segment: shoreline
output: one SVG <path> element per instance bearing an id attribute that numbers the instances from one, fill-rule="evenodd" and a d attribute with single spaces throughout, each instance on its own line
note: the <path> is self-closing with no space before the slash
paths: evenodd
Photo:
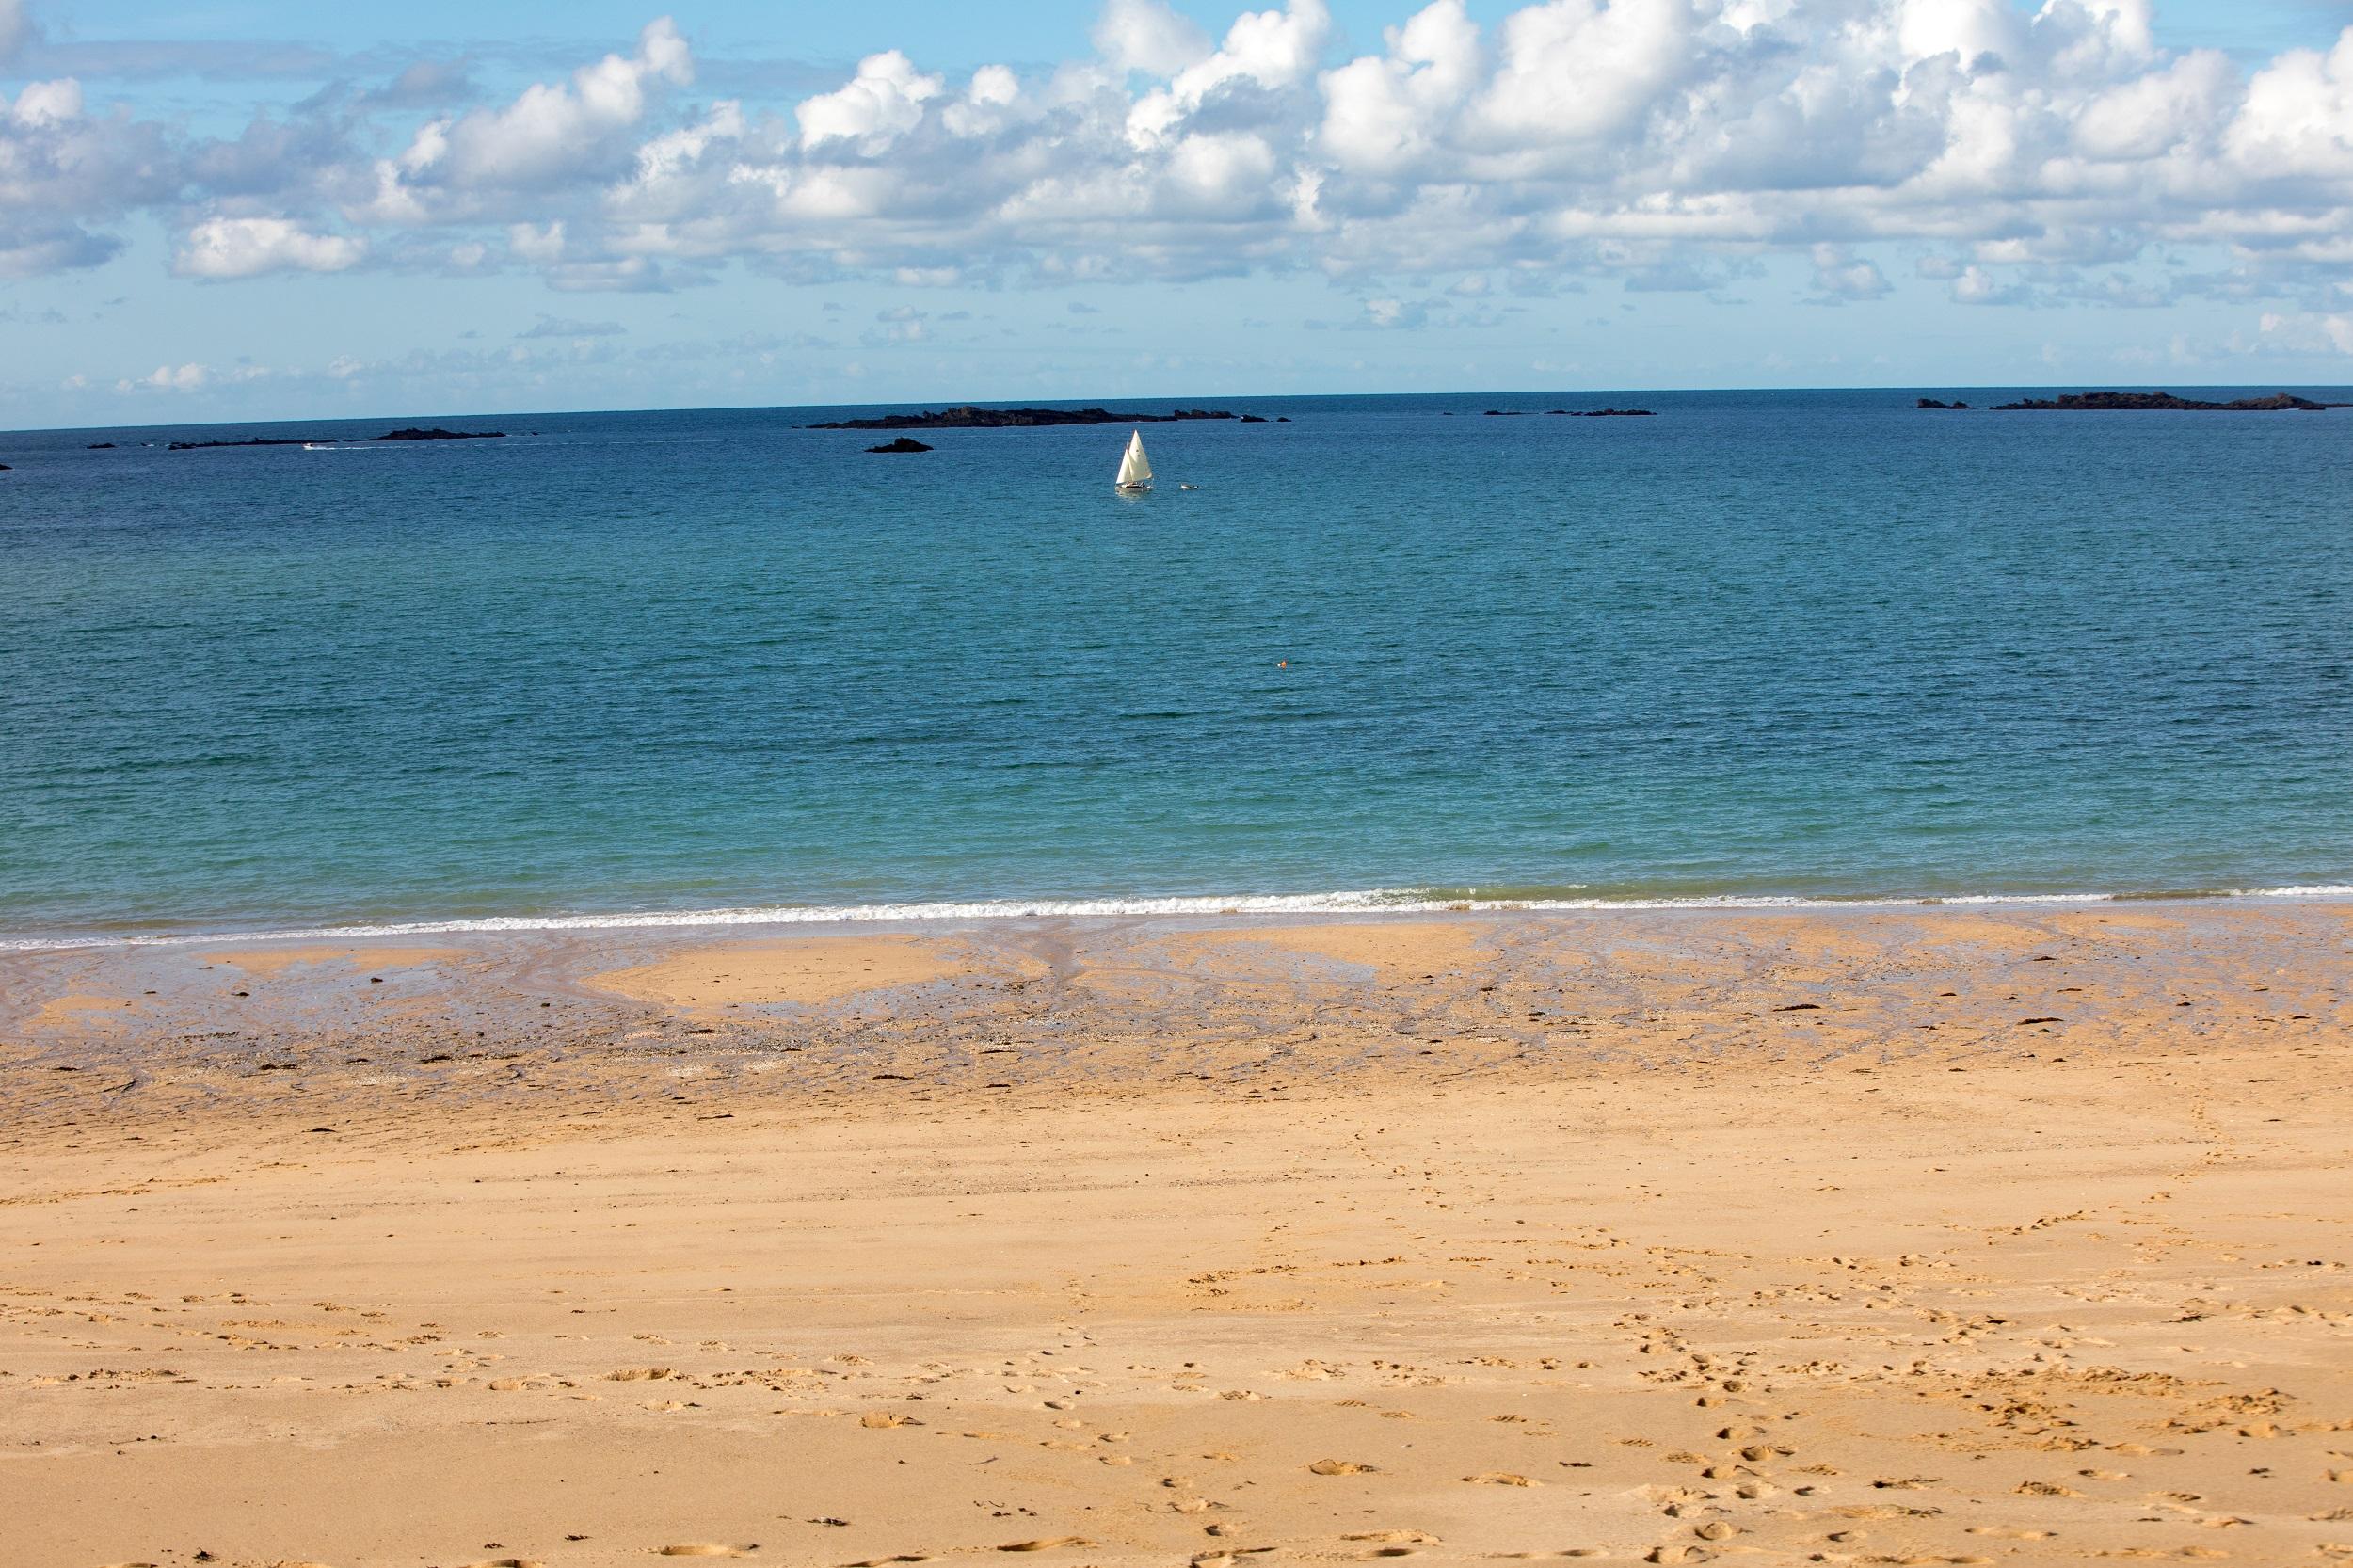
<path id="1" fill-rule="evenodd" d="M 676 1556 L 816 1565 L 1034 1557 L 1048 1568 L 1572 1558 L 1600 1563 L 2321 1561 L 2353 1537 L 2353 900 L 977 922 L 951 928 L 511 933 L 0 953 L 0 1493 L 25 1497 L 10 1545 L 29 1564 L 623 1568 Z"/>
<path id="2" fill-rule="evenodd" d="M 2317 883 L 2262 888 L 1832 895 L 1758 894 L 1481 897 L 1476 889 L 1373 889 L 1325 893 L 1197 894 L 953 900 L 840 905 L 771 905 L 458 917 L 256 928 L 213 927 L 128 932 L 0 933 L 0 954 L 112 948 L 163 947 L 228 942 L 328 941 L 477 933 L 569 933 L 885 926 L 1053 919 L 1290 917 L 1343 919 L 1470 914 L 1653 913 L 1678 910 L 1897 911 L 1916 908 L 2037 907 L 2114 904 L 2353 903 L 2353 883 Z"/>

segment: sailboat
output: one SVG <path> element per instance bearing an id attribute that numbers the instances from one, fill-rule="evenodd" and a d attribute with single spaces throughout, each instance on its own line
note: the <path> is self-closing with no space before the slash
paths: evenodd
<path id="1" fill-rule="evenodd" d="M 1131 429 L 1131 437 L 1124 454 L 1115 481 L 1115 489 L 1122 493 L 1139 493 L 1150 490 L 1153 473 L 1141 439 L 1140 431 Z"/>

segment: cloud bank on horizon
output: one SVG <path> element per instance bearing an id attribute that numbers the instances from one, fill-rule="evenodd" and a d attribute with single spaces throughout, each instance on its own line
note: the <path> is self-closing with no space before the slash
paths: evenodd
<path id="1" fill-rule="evenodd" d="M 97 103 L 75 76 L 24 77 L 41 19 L 20 0 L 0 0 L 0 279 L 38 279 L 114 264 L 138 224 L 160 225 L 169 274 L 231 287 L 303 273 L 531 277 L 565 293 L 678 291 L 742 273 L 788 284 L 1028 291 L 1117 281 L 1305 277 L 1355 295 L 1363 328 L 1415 328 L 1477 298 L 1617 282 L 1633 291 L 1711 290 L 1785 262 L 1784 289 L 1811 303 L 1870 302 L 1923 279 L 1953 305 L 2153 305 L 2195 296 L 2246 307 L 2243 344 L 2353 353 L 2353 27 L 2326 51 L 2295 48 L 2253 62 L 2156 43 L 2150 0 L 2048 0 L 2031 11 L 2003 0 L 1536 0 L 1482 27 L 1457 0 L 1403 13 L 1372 49 L 1345 50 L 1323 0 L 1240 13 L 1218 37 L 1156 0 L 1111 0 L 1067 59 L 1046 66 L 928 70 L 909 45 L 873 52 L 834 86 L 789 101 L 700 94 L 691 33 L 667 15 L 601 57 L 496 96 L 473 88 L 461 61 L 421 57 L 379 84 L 330 81 L 296 105 L 260 109 L 236 135 L 206 134 L 134 102 Z"/>

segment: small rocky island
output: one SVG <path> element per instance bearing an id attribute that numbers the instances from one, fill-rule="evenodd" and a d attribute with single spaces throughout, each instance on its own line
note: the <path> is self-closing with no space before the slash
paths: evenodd
<path id="1" fill-rule="evenodd" d="M 935 448 L 907 437 L 900 437 L 888 442 L 869 447 L 864 450 L 871 454 L 894 454 L 929 452 Z"/>
<path id="2" fill-rule="evenodd" d="M 1971 410 L 1972 406 L 1964 401 L 1945 402 L 1931 398 L 1921 397 L 1916 400 L 1916 407 L 1921 409 L 1929 409 L 1958 411 Z"/>
<path id="3" fill-rule="evenodd" d="M 1561 408 L 1544 410 L 1547 416 L 1577 417 L 1655 417 L 1654 411 L 1642 408 L 1604 408 L 1593 410 L 1569 410 Z M 1487 409 L 1482 417 L 1525 417 L 1527 410 Z"/>
<path id="4" fill-rule="evenodd" d="M 255 437 L 238 440 L 170 441 L 167 450 L 175 451 L 223 448 L 316 445 L 334 444 L 354 439 L 330 436 L 307 436 L 280 438 Z M 365 440 L 378 442 L 391 441 L 457 440 L 483 439 L 505 439 L 503 431 L 454 431 L 439 427 L 405 427 Z"/>
<path id="5" fill-rule="evenodd" d="M 2132 392 L 2107 391 L 2061 395 L 2055 399 L 2027 398 L 1993 407 L 1997 410 L 2068 411 L 2318 411 L 2353 405 L 2316 401 L 2282 392 L 2262 397 L 2217 402 L 2183 398 L 2166 392 Z M 1922 400 L 1922 407 L 1932 406 L 1929 400 Z"/>
<path id="6" fill-rule="evenodd" d="M 982 429 L 1224 420 L 1244 423 L 1265 423 L 1264 419 L 1238 415 L 1229 410 L 1175 409 L 1166 414 L 1111 411 L 1098 407 L 1080 409 L 1028 408 L 986 408 L 967 405 L 933 411 L 815 424 L 805 428 L 878 431 L 941 428 Z"/>

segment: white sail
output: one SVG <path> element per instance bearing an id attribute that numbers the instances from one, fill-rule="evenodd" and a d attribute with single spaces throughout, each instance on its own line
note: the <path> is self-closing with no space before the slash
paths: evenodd
<path id="1" fill-rule="evenodd" d="M 1147 488 L 1154 476 L 1141 439 L 1140 431 L 1131 430 L 1131 438 L 1123 456 L 1115 482 L 1117 488 Z"/>

